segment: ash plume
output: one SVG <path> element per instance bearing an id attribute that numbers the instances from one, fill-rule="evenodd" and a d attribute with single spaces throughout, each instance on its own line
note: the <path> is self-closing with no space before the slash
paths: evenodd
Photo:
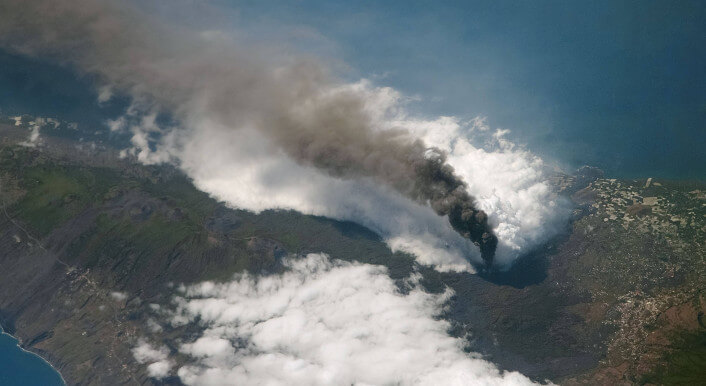
<path id="1" fill-rule="evenodd" d="M 237 43 L 210 31 L 198 32 L 148 17 L 135 5 L 99 0 L 5 0 L 0 5 L 0 46 L 19 53 L 53 60 L 98 78 L 99 83 L 130 95 L 133 101 L 132 111 L 169 113 L 188 130 L 189 123 L 203 117 L 233 129 L 254 129 L 261 132 L 296 162 L 314 167 L 330 175 L 343 179 L 371 178 L 420 203 L 430 205 L 437 214 L 446 215 L 455 230 L 479 246 L 483 260 L 490 266 L 498 242 L 484 212 L 478 209 L 465 184 L 446 161 L 445 153 L 414 139 L 404 128 L 393 129 L 377 127 L 375 119 L 365 106 L 365 100 L 360 94 L 342 87 L 321 65 L 305 58 L 272 58 L 272 53 L 242 42 Z"/>

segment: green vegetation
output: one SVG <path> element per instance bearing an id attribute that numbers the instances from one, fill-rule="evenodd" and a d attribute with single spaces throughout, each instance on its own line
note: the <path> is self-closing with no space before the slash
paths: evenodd
<path id="1" fill-rule="evenodd" d="M 21 191 L 18 199 L 8 207 L 11 216 L 22 223 L 39 238 L 56 238 L 54 244 L 64 244 L 62 260 L 70 264 L 112 273 L 110 281 L 137 284 L 151 275 L 168 276 L 177 281 L 206 280 L 225 280 L 242 270 L 267 271 L 278 270 L 277 258 L 271 248 L 281 247 L 279 254 L 322 252 L 339 259 L 386 265 L 394 278 L 406 278 L 412 270 L 413 257 L 402 253 L 392 253 L 376 234 L 356 224 L 305 215 L 290 211 L 273 210 L 257 214 L 241 210 L 228 210 L 205 193 L 196 189 L 186 176 L 170 167 L 106 168 L 66 164 L 41 152 L 19 147 L 0 148 L 0 168 L 4 173 L 3 180 L 14 181 Z M 228 224 L 222 229 L 210 229 L 209 222 L 220 217 L 227 217 Z M 58 236 L 49 235 L 60 230 Z M 264 241 L 251 243 L 253 239 Z"/>
<path id="2" fill-rule="evenodd" d="M 703 330 L 695 333 L 684 333 L 672 340 L 671 352 L 663 357 L 663 364 L 656 369 L 656 371 L 642 379 L 641 384 L 676 385 L 696 385 L 703 384 L 706 380 L 706 331 Z"/>
<path id="3" fill-rule="evenodd" d="M 170 170 L 167 175 L 157 181 L 146 179 L 140 180 L 140 188 L 145 192 L 155 197 L 159 197 L 170 202 L 175 206 L 181 209 L 190 217 L 195 221 L 203 222 L 218 207 L 218 203 L 207 194 L 195 188 L 192 183 L 187 177 L 180 173 Z M 162 170 L 154 167 L 154 173 L 159 174 L 165 172 L 163 167 Z"/>
<path id="4" fill-rule="evenodd" d="M 78 167 L 62 167 L 54 165 L 41 165 L 28 168 L 24 171 L 22 187 L 26 190 L 26 194 L 12 209 L 13 215 L 21 217 L 31 228 L 41 235 L 45 235 L 57 226 L 70 219 L 96 202 L 101 200 L 115 181 L 114 172 L 107 169 L 88 170 Z"/>
<path id="5" fill-rule="evenodd" d="M 377 234 L 359 225 L 277 209 L 256 214 L 242 210 L 229 209 L 195 187 L 187 177 L 171 167 L 134 165 L 117 161 L 109 167 L 95 167 L 90 159 L 72 160 L 70 155 L 57 157 L 48 151 L 8 146 L 0 149 L 0 193 L 9 215 L 58 259 L 70 266 L 70 274 L 63 273 L 53 280 L 71 280 L 71 287 L 57 297 L 57 305 L 74 296 L 76 309 L 60 306 L 72 323 L 59 328 L 52 351 L 76 365 L 74 372 L 88 378 L 94 368 L 87 362 L 101 352 L 74 355 L 84 332 L 113 317 L 115 300 L 101 298 L 113 290 L 139 297 L 139 301 L 129 301 L 127 320 L 146 324 L 145 304 L 169 301 L 171 285 L 207 280 L 228 280 L 236 271 L 275 272 L 284 269 L 278 260 L 289 254 L 326 253 L 333 258 L 386 266 L 393 279 L 405 279 L 415 270 L 423 274 L 422 285 L 431 292 L 441 292 L 450 286 L 456 295 L 442 317 L 452 320 L 453 335 L 474 338 L 469 350 L 487 352 L 503 367 L 510 368 L 525 362 L 538 366 L 530 376 L 557 379 L 593 369 L 602 355 L 636 364 L 645 356 L 645 336 L 663 327 L 657 318 L 666 309 L 694 297 L 692 292 L 703 286 L 703 277 L 704 187 L 676 190 L 664 183 L 644 188 L 644 181 L 597 180 L 582 202 L 587 207 L 585 216 L 575 219 L 572 234 L 557 238 L 556 246 L 545 245 L 517 264 L 510 273 L 495 276 L 437 272 L 433 268 L 416 266 L 412 255 L 393 253 Z M 706 337 L 703 333 L 678 340 L 658 370 L 643 379 L 647 382 L 663 384 L 691 384 L 705 375 Z M 650 212 L 639 216 L 628 211 L 636 203 L 650 207 Z M 174 340 L 190 331 L 164 331 Z M 93 320 L 82 325 L 75 319 L 88 313 Z M 28 278 L 36 275 L 33 265 L 26 265 Z M 639 379 L 634 369 L 627 369 L 631 379 Z M 12 247 L 25 248 L 20 242 L 11 241 Z M 52 314 L 40 313 L 53 324 Z"/>

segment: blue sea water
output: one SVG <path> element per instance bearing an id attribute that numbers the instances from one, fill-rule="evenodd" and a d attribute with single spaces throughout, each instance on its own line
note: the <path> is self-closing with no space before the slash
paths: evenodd
<path id="1" fill-rule="evenodd" d="M 47 386 L 63 386 L 64 383 L 59 373 L 41 358 L 34 354 L 23 350 L 17 345 L 18 341 L 13 337 L 4 333 L 0 333 L 0 385 Z"/>
<path id="2" fill-rule="evenodd" d="M 611 177 L 653 177 L 706 180 L 706 57 L 705 8 L 700 1 L 662 2 L 632 0 L 577 2 L 542 0 L 527 2 L 500 2 L 493 0 L 430 2 L 418 0 L 377 2 L 317 1 L 300 2 L 224 0 L 233 3 L 235 26 L 257 36 L 291 35 L 305 26 L 318 44 L 311 49 L 311 41 L 298 42 L 315 53 L 335 57 L 351 65 L 350 79 L 371 78 L 379 85 L 390 86 L 422 99 L 411 107 L 426 116 L 451 115 L 467 119 L 481 114 L 488 117 L 490 126 L 510 129 L 531 151 L 567 167 L 599 166 Z M 98 105 L 90 76 L 79 76 L 69 70 L 38 59 L 30 59 L 0 50 L 0 114 L 34 114 L 78 122 L 85 127 L 101 128 L 105 119 L 117 117 L 124 109 L 126 101 Z M 21 350 L 13 337 L 0 333 L 0 385 L 63 385 L 60 375 L 39 357 Z"/>
<path id="3" fill-rule="evenodd" d="M 586 164 L 603 169 L 610 177 L 627 178 L 706 179 L 706 22 L 706 1 L 591 0 L 585 1 L 539 0 L 532 1 L 464 0 L 433 1 L 415 0 L 366 1 L 316 0 L 297 2 L 274 0 L 244 1 L 224 0 L 234 5 L 233 28 L 251 30 L 254 36 L 290 37 L 299 26 L 306 26 L 317 39 L 292 42 L 344 61 L 353 69 L 350 79 L 369 78 L 379 85 L 391 86 L 418 100 L 409 104 L 409 109 L 433 117 L 447 115 L 468 119 L 478 115 L 487 117 L 489 126 L 512 130 L 509 139 L 569 171 Z"/>

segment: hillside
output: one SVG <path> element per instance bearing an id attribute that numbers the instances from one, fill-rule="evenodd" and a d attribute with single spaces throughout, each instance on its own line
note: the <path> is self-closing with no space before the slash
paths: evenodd
<path id="1" fill-rule="evenodd" d="M 681 383 L 703 375 L 704 359 L 706 291 L 706 188 L 701 183 L 611 180 L 586 170 L 574 176 L 560 175 L 555 182 L 558 192 L 572 197 L 577 207 L 565 233 L 522 258 L 509 272 L 492 274 L 444 273 L 416 264 L 412 256 L 392 252 L 376 234 L 358 225 L 286 211 L 266 211 L 259 214 L 229 208 L 196 189 L 182 173 L 168 166 L 143 166 L 121 158 L 107 145 L 90 146 L 69 138 L 46 136 L 40 147 L 18 145 L 26 136 L 26 129 L 4 123 L 0 128 L 0 196 L 3 208 L 0 217 L 0 323 L 29 349 L 50 360 L 70 384 L 148 384 L 154 382 L 130 352 L 141 336 L 166 345 L 180 361 L 176 342 L 194 334 L 193 326 L 151 328 L 154 307 L 168 306 L 175 286 L 207 280 L 226 280 L 236 272 L 271 273 L 282 271 L 282 257 L 322 251 L 337 259 L 385 265 L 394 279 L 404 279 L 417 270 L 427 291 L 439 292 L 448 286 L 456 292 L 444 316 L 453 322 L 455 335 L 468 337 L 469 349 L 486 355 L 503 368 L 517 370 L 538 380 L 548 379 L 568 383 Z M 163 382 L 178 383 L 177 377 Z"/>

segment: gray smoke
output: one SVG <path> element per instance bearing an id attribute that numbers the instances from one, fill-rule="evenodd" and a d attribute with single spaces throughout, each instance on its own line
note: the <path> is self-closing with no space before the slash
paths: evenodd
<path id="1" fill-rule="evenodd" d="M 98 78 L 99 82 L 125 92 L 133 98 L 133 105 L 144 111 L 168 112 L 178 121 L 187 125 L 192 114 L 202 114 L 225 126 L 255 128 L 264 133 L 289 156 L 301 164 L 310 165 L 338 178 L 372 178 L 423 204 L 428 204 L 440 215 L 448 215 L 452 228 L 479 246 L 483 259 L 490 265 L 497 245 L 497 239 L 488 223 L 486 214 L 477 208 L 464 183 L 446 162 L 445 154 L 414 139 L 402 128 L 378 130 L 361 94 L 336 88 L 337 83 L 325 68 L 310 60 L 298 58 L 282 65 L 257 48 L 201 34 L 148 17 L 136 7 L 122 3 L 98 0 L 3 0 L 0 4 L 0 45 L 7 49 L 56 61 Z"/>

